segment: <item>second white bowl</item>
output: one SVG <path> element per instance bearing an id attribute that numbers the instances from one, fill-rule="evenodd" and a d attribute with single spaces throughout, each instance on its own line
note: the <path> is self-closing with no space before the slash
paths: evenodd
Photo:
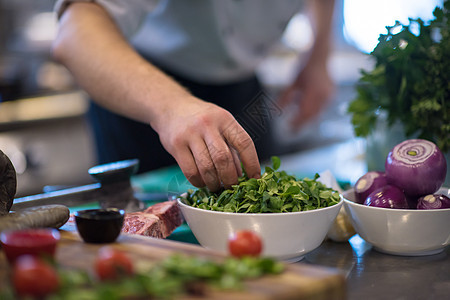
<path id="1" fill-rule="evenodd" d="M 413 209 L 396 209 L 372 207 L 360 204 L 354 202 L 354 194 L 353 190 L 344 192 L 344 205 L 357 232 L 362 238 L 374 246 L 376 250 L 390 254 L 408 256 L 419 256 L 436 254 L 442 252 L 446 246 L 450 245 L 450 209 L 419 210 Z M 437 192 L 450 195 L 450 190 L 447 188 L 442 188 Z"/>

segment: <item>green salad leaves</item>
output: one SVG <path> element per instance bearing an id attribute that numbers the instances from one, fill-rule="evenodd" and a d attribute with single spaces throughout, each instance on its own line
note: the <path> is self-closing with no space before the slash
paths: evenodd
<path id="1" fill-rule="evenodd" d="M 404 25 L 397 22 L 393 27 L 386 26 L 388 33 L 380 35 L 378 44 L 370 55 L 375 61 L 375 68 L 370 71 L 363 71 L 357 86 L 357 94 L 348 107 L 348 111 L 352 116 L 352 122 L 356 136 L 366 137 L 374 130 L 380 113 L 386 113 L 388 125 L 391 126 L 398 122 L 403 126 L 405 137 L 418 137 L 432 141 L 437 144 L 440 149 L 445 152 L 450 150 L 450 23 L 450 1 L 445 0 L 442 8 L 438 6 L 434 11 L 434 18 L 427 26 L 422 19 L 410 19 L 410 25 Z"/>
<path id="2" fill-rule="evenodd" d="M 186 204 L 203 209 L 226 212 L 245 213 L 279 213 L 304 211 L 327 207 L 337 204 L 340 200 L 340 196 L 338 192 L 326 186 L 317 180 L 319 176 L 317 173 L 313 179 L 305 178 L 299 181 L 294 175 L 289 175 L 284 171 L 277 171 L 281 163 L 279 157 L 272 157 L 272 167 L 265 167 L 265 171 L 259 179 L 249 178 L 244 171 L 237 184 L 230 189 L 218 193 L 214 193 L 205 188 L 201 188 L 195 191 L 189 190 L 185 199 Z"/>

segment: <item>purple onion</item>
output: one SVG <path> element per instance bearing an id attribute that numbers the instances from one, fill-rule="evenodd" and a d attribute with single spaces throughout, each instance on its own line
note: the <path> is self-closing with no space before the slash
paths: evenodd
<path id="1" fill-rule="evenodd" d="M 366 199 L 364 202 L 364 205 L 383 208 L 404 209 L 408 209 L 409 207 L 406 197 L 402 190 L 395 186 L 391 185 L 387 185 L 373 191 Z"/>
<path id="2" fill-rule="evenodd" d="M 418 201 L 417 205 L 417 209 L 422 209 L 426 210 L 431 209 L 443 209 L 450 208 L 450 198 L 442 194 L 431 194 L 419 198 Z"/>
<path id="3" fill-rule="evenodd" d="M 384 172 L 376 171 L 370 171 L 365 174 L 359 178 L 355 184 L 354 192 L 355 194 L 355 199 L 357 203 L 363 204 L 368 195 L 375 190 L 379 188 L 388 184 L 386 176 Z"/>
<path id="4" fill-rule="evenodd" d="M 421 196 L 435 193 L 442 185 L 445 180 L 447 168 L 446 159 L 438 147 L 433 143 L 429 141 L 421 139 L 409 139 L 395 146 L 388 154 L 385 164 L 385 172 L 389 183 L 402 189 L 407 196 Z"/>

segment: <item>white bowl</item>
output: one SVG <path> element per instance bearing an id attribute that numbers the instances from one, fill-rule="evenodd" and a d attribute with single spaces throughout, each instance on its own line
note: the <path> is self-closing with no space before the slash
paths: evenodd
<path id="1" fill-rule="evenodd" d="M 421 210 L 409 209 L 393 209 L 372 207 L 360 204 L 354 202 L 354 194 L 353 190 L 349 190 L 343 193 L 344 199 L 344 205 L 350 217 L 352 224 L 359 235 L 374 247 L 378 251 L 390 254 L 408 256 L 415 256 L 432 255 L 442 252 L 446 246 L 450 245 L 450 209 Z M 450 195 L 450 189 L 446 188 L 441 188 L 438 192 L 446 195 Z"/>
<path id="2" fill-rule="evenodd" d="M 228 253 L 228 239 L 231 234 L 237 231 L 246 229 L 254 231 L 262 238 L 263 244 L 262 256 L 270 256 L 280 260 L 291 262 L 301 260 L 305 254 L 317 248 L 323 241 L 334 220 L 343 204 L 343 197 L 338 204 L 332 206 L 309 211 L 286 213 L 235 213 L 211 211 L 192 207 L 184 203 L 182 199 L 177 200 L 186 221 L 198 241 L 203 247 L 224 253 Z"/>

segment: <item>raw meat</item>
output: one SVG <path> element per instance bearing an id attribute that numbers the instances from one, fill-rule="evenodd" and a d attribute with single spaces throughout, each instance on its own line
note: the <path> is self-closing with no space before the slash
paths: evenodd
<path id="1" fill-rule="evenodd" d="M 149 236 L 159 238 L 165 238 L 171 234 L 175 229 L 183 223 L 183 218 L 176 201 L 166 201 L 155 204 L 140 212 L 129 213 L 125 214 L 125 218 L 122 232 L 133 234 L 137 234 L 145 236 Z"/>
<path id="2" fill-rule="evenodd" d="M 127 213 L 125 216 L 124 224 L 122 228 L 122 232 L 133 234 L 137 234 L 146 236 L 150 236 L 160 238 L 164 238 L 163 230 L 161 228 L 161 220 L 155 215 L 149 213 L 139 212 L 133 213 Z"/>

